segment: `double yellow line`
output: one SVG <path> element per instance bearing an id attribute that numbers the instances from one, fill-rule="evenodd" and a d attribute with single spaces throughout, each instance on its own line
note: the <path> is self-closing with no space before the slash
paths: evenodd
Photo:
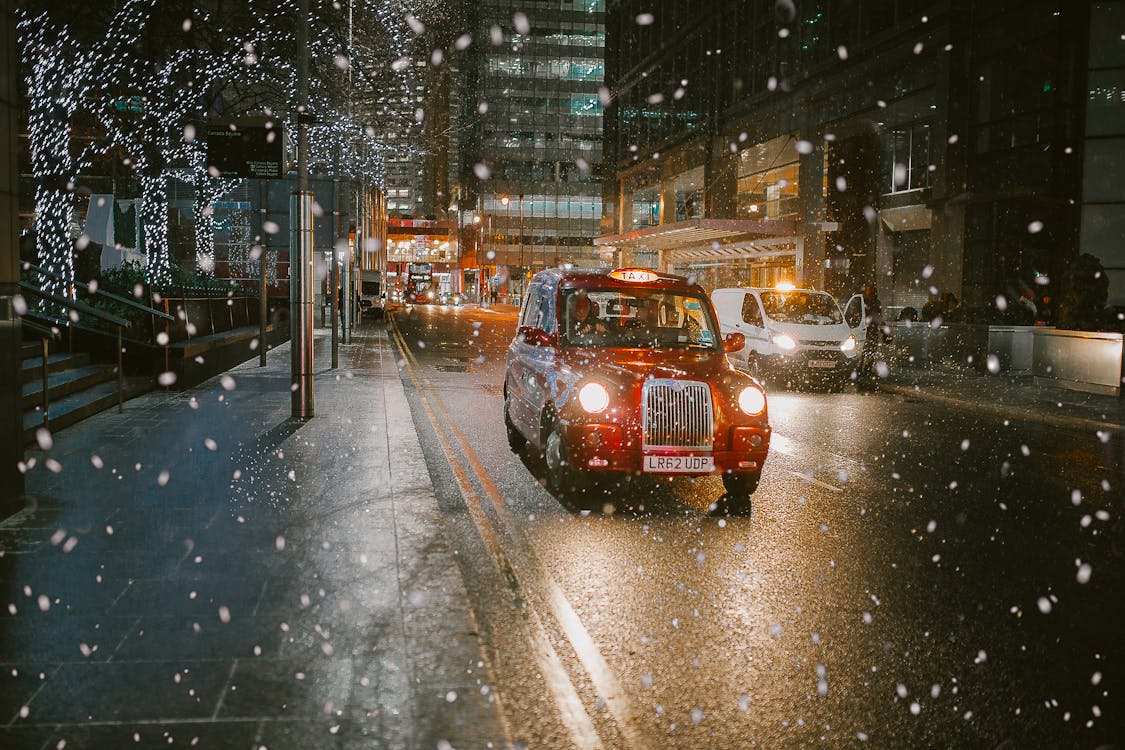
<path id="1" fill-rule="evenodd" d="M 627 747 L 640 748 L 654 746 L 641 736 L 639 718 L 626 693 L 556 581 L 534 558 L 534 554 L 516 525 L 505 524 L 503 497 L 464 435 L 450 416 L 398 328 L 393 316 L 389 317 L 389 334 L 402 355 L 407 373 L 415 387 L 423 410 L 431 424 L 476 529 L 497 571 L 515 592 L 526 613 L 533 647 L 540 671 L 551 690 L 574 745 L 579 748 L 593 750 L 604 746 L 550 639 L 529 591 L 539 594 L 572 646 L 595 688 L 605 702 Z M 501 536 L 491 521 L 458 456 L 450 437 L 457 446 L 495 512 L 502 531 L 513 537 L 535 564 L 513 566 L 504 548 Z M 505 732 L 509 733 L 509 723 L 500 706 Z M 489 613 L 477 613 L 478 620 Z"/>

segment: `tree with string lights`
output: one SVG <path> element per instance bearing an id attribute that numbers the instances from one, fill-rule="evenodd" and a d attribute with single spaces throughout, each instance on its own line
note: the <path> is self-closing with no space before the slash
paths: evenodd
<path id="1" fill-rule="evenodd" d="M 294 112 L 296 2 L 289 0 L 269 3 L 251 2 L 222 14 L 181 3 L 152 0 L 124 0 L 115 9 L 91 8 L 83 20 L 83 35 L 76 35 L 71 17 L 20 6 L 18 28 L 30 116 L 28 125 L 36 187 L 36 223 L 39 261 L 66 280 L 73 279 L 73 239 L 70 232 L 78 176 L 98 153 L 114 152 L 138 177 L 142 186 L 140 216 L 149 281 L 159 288 L 170 280 L 172 261 L 169 250 L 169 179 L 192 186 L 197 265 L 205 271 L 214 264 L 213 203 L 237 185 L 206 170 L 206 124 L 213 117 L 265 112 L 290 121 Z M 413 72 L 408 57 L 419 23 L 392 0 L 374 0 L 347 8 L 338 3 L 317 7 L 310 17 L 311 107 L 317 119 L 310 155 L 323 172 L 339 172 L 344 178 L 382 185 L 387 147 L 378 133 L 414 127 L 413 109 L 378 107 L 390 96 L 408 104 L 413 101 Z M 79 114 L 98 123 L 103 132 L 77 148 L 72 121 Z M 140 100 L 140 112 L 111 106 L 122 97 Z M 354 13 L 364 21 L 354 34 L 349 21 Z"/>

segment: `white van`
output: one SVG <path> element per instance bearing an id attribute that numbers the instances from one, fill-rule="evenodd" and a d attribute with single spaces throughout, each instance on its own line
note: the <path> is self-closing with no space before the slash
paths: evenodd
<path id="1" fill-rule="evenodd" d="M 865 338 L 866 312 L 862 295 L 852 296 L 843 312 L 829 293 L 782 284 L 775 288 L 727 288 L 714 290 L 711 295 L 719 320 L 722 335 L 736 332 L 745 335 L 746 343 L 741 350 L 730 355 L 735 364 L 757 374 L 780 376 L 791 382 L 795 380 L 815 380 L 841 385 L 850 380 L 858 365 Z"/>

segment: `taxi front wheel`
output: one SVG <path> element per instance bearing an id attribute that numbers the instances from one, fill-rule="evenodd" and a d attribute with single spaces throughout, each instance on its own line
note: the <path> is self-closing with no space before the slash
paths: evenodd
<path id="1" fill-rule="evenodd" d="M 587 482 L 581 471 L 577 470 L 571 465 L 562 434 L 560 429 L 557 425 L 552 427 L 545 444 L 544 459 L 546 466 L 547 489 L 558 497 L 572 498 L 582 494 L 586 489 Z"/>
<path id="2" fill-rule="evenodd" d="M 751 496 L 757 489 L 761 475 L 758 473 L 722 474 L 722 480 L 726 492 L 719 501 L 716 510 L 721 514 L 745 514 L 749 512 L 751 507 Z"/>

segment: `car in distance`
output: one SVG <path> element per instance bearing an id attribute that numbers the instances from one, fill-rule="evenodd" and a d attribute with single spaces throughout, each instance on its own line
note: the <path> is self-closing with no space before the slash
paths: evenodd
<path id="1" fill-rule="evenodd" d="M 448 306 L 460 306 L 463 304 L 464 300 L 462 295 L 458 293 L 450 291 L 447 291 L 440 294 L 440 304 Z"/>
<path id="2" fill-rule="evenodd" d="M 379 271 L 363 270 L 361 274 L 359 296 L 359 310 L 364 316 L 369 315 L 373 318 L 383 318 L 385 295 L 382 285 L 381 278 Z"/>
<path id="3" fill-rule="evenodd" d="M 507 352 L 504 394 L 504 418 L 510 446 L 518 453 L 531 446 L 544 456 L 549 489 L 559 495 L 577 497 L 600 475 L 720 475 L 726 490 L 717 507 L 725 512 L 746 512 L 761 475 L 771 438 L 765 391 L 752 377 L 733 368 L 725 352 L 742 349 L 744 335 L 736 332 L 722 339 L 711 302 L 702 288 L 684 278 L 643 269 L 549 269 L 536 274 L 527 288 L 516 334 Z"/>
<path id="4" fill-rule="evenodd" d="M 847 312 L 841 310 L 836 300 L 827 292 L 796 288 L 792 284 L 783 283 L 773 288 L 724 288 L 714 290 L 711 295 L 723 334 L 742 333 L 745 337 L 745 347 L 731 355 L 737 364 L 765 377 L 778 377 L 787 382 L 819 382 L 839 387 L 849 381 L 859 364 L 865 336 L 861 294 L 849 300 Z"/>

